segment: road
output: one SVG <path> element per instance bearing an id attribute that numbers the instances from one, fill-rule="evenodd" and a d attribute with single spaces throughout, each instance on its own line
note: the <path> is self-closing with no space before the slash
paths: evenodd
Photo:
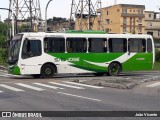
<path id="1" fill-rule="evenodd" d="M 33 79 L 29 77 L 23 77 L 11 76 L 5 73 L 0 72 L 0 107 L 1 111 L 160 111 L 160 81 L 153 81 L 141 84 L 136 87 L 132 89 L 125 90 L 121 89 L 110 88 L 97 86 L 79 84 L 70 82 L 70 78 L 74 77 L 56 77 L 52 79 Z M 106 119 L 111 120 L 117 120 L 121 118 L 87 118 L 87 120 L 101 119 L 106 120 Z M 75 77 L 78 79 L 86 78 L 86 79 L 95 77 L 91 76 L 81 77 Z M 86 118 L 76 118 L 76 120 L 82 120 Z M 68 120 L 70 118 L 62 118 L 60 119 Z M 52 118 L 48 118 L 46 119 L 52 120 Z M 158 120 L 158 118 L 154 118 L 154 120 Z M 123 118 L 124 120 L 129 118 Z M 137 118 L 131 118 L 134 120 Z M 144 120 L 148 120 L 145 117 Z M 71 118 L 74 120 L 75 118 Z M 59 119 L 61 118 L 56 118 Z"/>

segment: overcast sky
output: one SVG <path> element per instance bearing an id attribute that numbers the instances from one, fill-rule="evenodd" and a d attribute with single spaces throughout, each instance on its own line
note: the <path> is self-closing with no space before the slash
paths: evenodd
<path id="1" fill-rule="evenodd" d="M 60 17 L 64 17 L 69 18 L 70 14 L 70 12 L 71 4 L 72 0 L 54 0 L 49 4 L 48 11 L 48 18 L 52 18 L 53 16 Z M 117 0 L 117 3 L 120 4 L 135 4 L 144 5 L 146 6 L 146 10 L 149 11 L 159 11 L 160 5 L 160 0 Z M 40 0 L 42 16 L 44 20 L 44 13 L 46 5 L 48 1 L 49 0 Z M 102 6 L 104 7 L 108 7 L 106 6 L 112 5 L 114 4 L 114 0 L 101 0 L 102 2 Z M 8 8 L 9 4 L 9 0 L 0 0 L 0 8 L 4 8 L 4 7 Z M 3 20 L 8 17 L 8 12 L 3 10 L 0 10 L 1 19 Z M 93 4 L 94 3 L 98 0 L 92 0 Z M 78 1 L 80 0 L 75 0 Z"/>

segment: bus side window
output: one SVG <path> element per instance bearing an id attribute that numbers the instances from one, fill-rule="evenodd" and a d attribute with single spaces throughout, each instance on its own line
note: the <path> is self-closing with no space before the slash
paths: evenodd
<path id="1" fill-rule="evenodd" d="M 48 37 L 44 38 L 44 52 L 49 53 L 47 52 L 56 53 L 64 53 L 65 51 L 65 40 L 66 39 L 62 38 L 54 37 L 56 38 L 52 37 Z"/>
<path id="2" fill-rule="evenodd" d="M 22 59 L 26 59 L 31 57 L 40 56 L 42 54 L 41 45 L 41 41 L 39 40 L 32 40 L 26 39 L 23 44 L 22 55 Z"/>
<path id="3" fill-rule="evenodd" d="M 94 53 L 100 53 L 107 52 L 107 39 L 103 38 L 90 38 L 88 39 L 89 43 L 89 52 Z"/>
<path id="4" fill-rule="evenodd" d="M 144 52 L 146 52 L 146 40 L 145 39 L 133 38 L 128 40 L 130 41 L 128 42 L 129 44 L 128 43 L 129 52 L 141 52 L 139 53 Z"/>
<path id="5" fill-rule="evenodd" d="M 153 51 L 152 45 L 152 41 L 149 37 L 149 39 L 147 39 L 147 52 L 152 53 Z"/>
<path id="6" fill-rule="evenodd" d="M 110 38 L 109 41 L 109 52 L 113 52 L 117 53 L 126 52 L 127 50 L 127 40 L 123 38 Z"/>
<path id="7" fill-rule="evenodd" d="M 87 42 L 86 38 L 67 38 L 67 52 L 70 53 L 83 53 L 87 51 Z"/>

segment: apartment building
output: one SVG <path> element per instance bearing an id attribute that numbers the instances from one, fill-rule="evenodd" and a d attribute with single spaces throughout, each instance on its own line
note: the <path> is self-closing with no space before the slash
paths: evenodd
<path id="1" fill-rule="evenodd" d="M 118 5 L 108 6 L 110 7 L 100 8 L 102 9 L 97 11 L 101 11 L 102 21 L 101 20 L 101 25 L 103 25 L 103 29 L 108 33 L 126 33 L 143 34 L 145 31 L 145 7 L 144 5 L 140 5 L 122 4 L 116 4 Z M 96 18 L 94 22 L 92 22 L 93 19 L 91 19 L 92 24 L 93 26 L 92 25 L 93 30 L 98 30 L 100 28 L 99 25 L 99 21 L 95 21 L 97 20 Z M 82 29 L 86 28 L 85 27 L 83 22 L 82 25 Z M 79 28 L 76 23 L 75 27 L 76 29 L 80 29 Z M 87 22 L 87 19 L 86 20 Z"/>
<path id="2" fill-rule="evenodd" d="M 102 8 L 103 22 L 105 30 L 108 33 L 128 33 L 141 34 L 145 32 L 145 6 L 143 5 L 136 5 L 124 4 L 121 4 L 117 5 L 111 6 L 104 8 Z"/>
<path id="3" fill-rule="evenodd" d="M 160 12 L 149 11 L 145 11 L 145 27 L 146 25 L 145 29 L 145 33 L 148 34 L 152 35 L 154 38 L 160 38 Z"/>

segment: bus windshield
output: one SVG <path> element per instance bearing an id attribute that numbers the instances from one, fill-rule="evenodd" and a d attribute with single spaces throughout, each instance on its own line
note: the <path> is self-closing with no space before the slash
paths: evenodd
<path id="1" fill-rule="evenodd" d="M 14 64 L 18 61 L 20 48 L 21 44 L 22 35 L 16 35 L 16 37 L 15 35 L 10 43 L 10 45 L 8 53 L 8 60 L 9 64 Z"/>

